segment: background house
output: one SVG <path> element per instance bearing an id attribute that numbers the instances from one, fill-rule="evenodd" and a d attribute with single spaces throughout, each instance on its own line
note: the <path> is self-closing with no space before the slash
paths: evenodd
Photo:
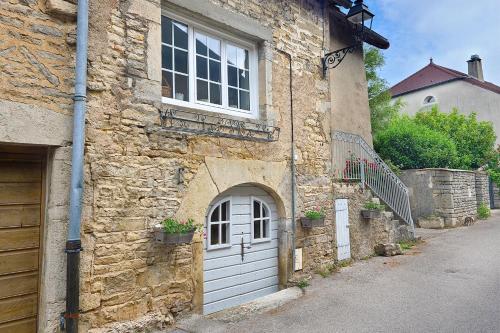
<path id="1" fill-rule="evenodd" d="M 484 80 L 482 61 L 478 55 L 473 55 L 468 61 L 468 74 L 451 69 L 435 64 L 432 59 L 428 65 L 395 85 L 390 89 L 394 100 L 400 98 L 406 103 L 401 112 L 413 115 L 420 110 L 437 105 L 441 111 L 448 112 L 457 107 L 461 113 L 468 114 L 475 111 L 479 120 L 492 122 L 497 136 L 497 144 L 500 144 L 500 100 L 500 86 Z"/>

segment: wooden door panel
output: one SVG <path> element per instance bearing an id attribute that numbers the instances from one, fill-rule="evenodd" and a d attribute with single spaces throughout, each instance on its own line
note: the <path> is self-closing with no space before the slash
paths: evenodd
<path id="1" fill-rule="evenodd" d="M 37 292 L 38 288 L 38 272 L 34 272 L 32 273 L 14 274 L 0 277 L 0 299 L 15 296 L 28 294 Z"/>
<path id="2" fill-rule="evenodd" d="M 0 183 L 8 182 L 12 183 L 37 182 L 41 182 L 41 161 L 25 162 L 21 162 L 13 160 L 0 160 Z"/>
<path id="3" fill-rule="evenodd" d="M 35 316 L 37 312 L 37 293 L 34 294 L 0 300 L 0 323 L 4 323 L 10 321 L 16 320 L 23 319 Z"/>
<path id="4" fill-rule="evenodd" d="M 10 252 L 0 252 L 0 275 L 30 271 L 37 270 L 39 262 L 38 249 L 31 250 Z"/>
<path id="5" fill-rule="evenodd" d="M 0 325 L 0 332 L 3 333 L 32 333 L 36 332 L 36 316 L 35 318 L 31 318 L 23 320 L 1 324 Z"/>
<path id="6" fill-rule="evenodd" d="M 0 228 L 12 227 L 31 226 L 36 226 L 40 225 L 40 204 L 34 205 L 14 205 L 0 206 Z"/>
<path id="7" fill-rule="evenodd" d="M 13 204 L 40 204 L 41 194 L 41 182 L 35 183 L 0 183 L 0 205 Z"/>
<path id="8" fill-rule="evenodd" d="M 0 229 L 0 251 L 13 250 L 18 249 L 37 248 L 39 245 L 39 227 L 28 227 L 26 228 Z"/>

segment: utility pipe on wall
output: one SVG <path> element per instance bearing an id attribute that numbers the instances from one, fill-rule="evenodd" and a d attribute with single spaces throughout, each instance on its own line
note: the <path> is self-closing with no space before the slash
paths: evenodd
<path id="1" fill-rule="evenodd" d="M 289 88 L 290 108 L 291 140 L 291 183 L 292 225 L 292 269 L 295 273 L 295 246 L 296 224 L 296 180 L 295 157 L 295 151 L 294 128 L 293 98 L 293 92 L 292 88 L 293 86 L 292 63 L 292 58 L 291 54 L 282 50 L 278 49 L 276 50 L 288 58 L 289 62 Z"/>
<path id="2" fill-rule="evenodd" d="M 67 275 L 65 325 L 67 332 L 72 333 L 78 333 L 79 303 L 79 269 L 81 245 L 80 233 L 83 187 L 83 175 L 85 132 L 86 95 L 87 77 L 88 22 L 88 0 L 78 0 L 77 17 L 76 55 L 75 74 L 75 85 L 73 127 L 72 158 L 69 218 L 68 235 L 66 244 L 67 264 Z"/>

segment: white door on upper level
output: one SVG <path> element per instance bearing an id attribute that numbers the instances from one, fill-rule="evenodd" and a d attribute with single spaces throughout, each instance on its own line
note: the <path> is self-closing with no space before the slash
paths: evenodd
<path id="1" fill-rule="evenodd" d="M 335 202 L 336 221 L 335 219 L 336 227 L 336 233 L 337 247 L 338 251 L 337 258 L 339 260 L 346 260 L 351 258 L 350 249 L 350 238 L 349 227 L 348 204 L 348 199 L 337 199 Z"/>
<path id="2" fill-rule="evenodd" d="M 203 313 L 207 314 L 244 303 L 265 295 L 278 291 L 278 226 L 277 209 L 272 197 L 262 189 L 249 185 L 241 185 L 228 190 L 209 207 L 206 225 L 206 237 L 204 249 L 204 292 Z"/>

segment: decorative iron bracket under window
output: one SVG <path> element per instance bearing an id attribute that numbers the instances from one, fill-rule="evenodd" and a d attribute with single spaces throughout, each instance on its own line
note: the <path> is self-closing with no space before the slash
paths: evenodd
<path id="1" fill-rule="evenodd" d="M 281 128 L 260 123 L 248 122 L 227 118 L 220 116 L 214 116 L 181 110 L 171 109 L 166 110 L 160 110 L 160 117 L 161 125 L 164 130 L 181 133 L 206 135 L 210 136 L 232 138 L 252 141 L 269 142 L 278 141 Z"/>

